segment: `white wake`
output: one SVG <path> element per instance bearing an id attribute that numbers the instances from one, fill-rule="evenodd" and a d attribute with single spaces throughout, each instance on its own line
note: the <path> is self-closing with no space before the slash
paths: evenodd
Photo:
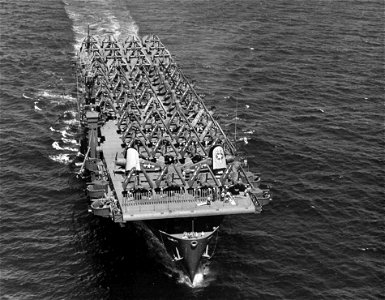
<path id="1" fill-rule="evenodd" d="M 75 52 L 79 49 L 82 40 L 87 36 L 88 28 L 89 26 L 91 34 L 100 35 L 112 35 L 117 38 L 123 36 L 138 35 L 138 27 L 130 14 L 126 4 L 121 1 L 107 0 L 65 0 L 65 8 L 67 13 L 73 24 L 73 29 L 76 41 L 74 46 Z"/>

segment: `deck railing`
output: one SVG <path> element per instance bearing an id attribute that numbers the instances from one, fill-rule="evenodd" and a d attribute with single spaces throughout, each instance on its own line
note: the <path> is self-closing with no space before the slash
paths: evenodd
<path id="1" fill-rule="evenodd" d="M 232 201 L 233 205 L 225 198 L 221 197 L 219 191 L 210 190 L 206 189 L 202 190 L 177 191 L 168 191 L 158 192 L 154 194 L 151 192 L 141 192 L 135 193 L 123 198 L 122 205 L 123 209 L 127 209 L 133 211 L 170 211 L 177 210 L 196 209 L 198 206 L 208 204 L 212 207 L 218 208 L 228 206 L 234 205 L 234 203 L 238 206 L 238 201 L 233 198 Z"/>
<path id="2" fill-rule="evenodd" d="M 144 192 L 136 192 L 129 194 L 124 199 L 128 201 L 132 201 L 133 200 L 137 201 L 142 200 L 163 200 L 167 199 L 176 200 L 199 199 L 204 198 L 208 199 L 213 200 L 219 199 L 220 195 L 218 191 L 215 191 L 207 189 L 201 190 L 203 189 L 198 189 L 194 190 L 186 190 L 188 191 L 178 190 L 162 191 L 153 193 L 152 191 Z"/>

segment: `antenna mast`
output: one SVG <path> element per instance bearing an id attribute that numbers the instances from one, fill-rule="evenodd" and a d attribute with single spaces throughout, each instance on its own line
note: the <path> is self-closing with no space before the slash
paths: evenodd
<path id="1" fill-rule="evenodd" d="M 238 116 L 237 118 L 238 103 L 238 99 L 236 99 L 236 104 L 235 119 L 235 131 L 234 135 L 235 143 L 235 150 L 237 147 L 237 122 Z"/>

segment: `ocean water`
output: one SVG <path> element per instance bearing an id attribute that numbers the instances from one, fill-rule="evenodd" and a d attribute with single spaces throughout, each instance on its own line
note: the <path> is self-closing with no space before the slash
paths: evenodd
<path id="1" fill-rule="evenodd" d="M 385 299 L 384 168 L 384 69 L 383 0 L 295 0 L 291 1 L 225 0 L 130 0 L 63 0 L 0 1 L 0 96 L 1 106 L 0 125 L 0 197 L 0 299 Z M 147 229 L 139 224 L 122 229 L 88 214 L 83 183 L 74 176 L 82 159 L 78 151 L 79 130 L 76 120 L 76 86 L 73 63 L 79 41 L 85 36 L 88 26 L 93 34 L 112 34 L 119 38 L 129 34 L 157 34 L 205 99 L 208 106 L 213 106 L 223 128 L 231 137 L 237 120 L 237 147 L 249 162 L 250 170 L 262 173 L 264 179 L 273 184 L 274 201 L 261 214 L 227 217 L 222 225 L 215 257 L 206 271 L 204 278 L 191 286 L 183 275 L 171 265 L 158 241 Z"/>

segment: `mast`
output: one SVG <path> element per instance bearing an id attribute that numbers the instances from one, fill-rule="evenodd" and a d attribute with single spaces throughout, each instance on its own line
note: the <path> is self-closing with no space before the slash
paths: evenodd
<path id="1" fill-rule="evenodd" d="M 237 115 L 238 107 L 238 99 L 236 99 L 236 104 L 235 119 L 235 129 L 234 136 L 235 142 L 234 140 L 235 146 L 235 150 L 237 150 L 237 123 L 238 119 Z"/>

